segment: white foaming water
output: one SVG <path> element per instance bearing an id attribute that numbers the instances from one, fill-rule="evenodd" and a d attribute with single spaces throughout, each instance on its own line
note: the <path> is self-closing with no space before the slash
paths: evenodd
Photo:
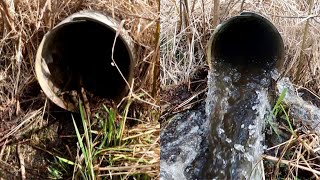
<path id="1" fill-rule="evenodd" d="M 192 136 L 188 137 L 188 143 L 180 143 L 181 141 L 185 141 L 186 136 L 182 136 L 177 140 L 173 142 L 175 143 L 168 143 L 167 145 L 168 147 L 172 147 L 178 144 L 183 144 L 182 146 L 179 146 L 180 150 L 181 148 L 181 153 L 174 162 L 170 162 L 162 161 L 160 163 L 160 171 L 166 171 L 166 174 L 170 175 L 170 177 L 164 177 L 167 179 L 173 179 L 177 180 L 179 179 L 183 180 L 187 179 L 185 176 L 184 171 L 187 166 L 194 160 L 197 154 L 198 153 L 193 150 L 196 149 L 199 145 L 200 147 L 200 141 L 199 137 L 195 136 L 191 137 Z M 195 126 L 187 133 L 190 134 L 195 134 L 196 131 L 199 131 L 199 127 Z M 181 126 L 185 126 L 187 125 L 186 121 L 184 125 Z"/>
<path id="2" fill-rule="evenodd" d="M 265 122 L 268 115 L 271 110 L 271 108 L 270 103 L 268 99 L 268 95 L 266 90 L 263 90 L 255 92 L 258 94 L 258 103 L 254 106 L 253 107 L 257 114 L 255 125 L 255 133 L 251 134 L 255 140 L 254 142 L 245 155 L 246 158 L 247 156 L 248 161 L 252 162 L 252 167 L 255 167 L 252 172 L 251 176 L 248 177 L 251 179 L 259 179 L 264 176 L 262 175 L 264 174 L 262 164 L 258 162 L 261 160 L 263 151 L 264 144 L 263 144 L 265 137 L 263 132 L 265 127 Z"/>
<path id="3" fill-rule="evenodd" d="M 232 140 L 228 138 L 226 138 L 226 140 L 228 143 L 232 143 Z"/>
<path id="4" fill-rule="evenodd" d="M 165 161 L 161 160 L 161 171 L 167 172 L 162 174 L 161 179 L 183 179 L 194 179 L 187 173 L 193 171 L 208 171 L 210 172 L 201 176 L 195 176 L 201 179 L 250 179 L 257 180 L 264 177 L 263 164 L 261 155 L 267 147 L 263 142 L 265 138 L 264 134 L 265 124 L 267 118 L 271 111 L 271 107 L 268 98 L 268 93 L 267 89 L 269 85 L 268 79 L 269 75 L 265 75 L 257 76 L 243 83 L 244 76 L 231 68 L 227 68 L 219 72 L 214 72 L 208 75 L 208 91 L 205 109 L 208 119 L 195 126 L 188 124 L 189 119 L 187 119 L 174 130 L 179 131 L 187 132 L 173 141 L 165 146 L 179 147 L 180 151 Z M 320 110 L 312 105 L 308 104 L 296 95 L 296 91 L 288 79 L 285 78 L 278 81 L 277 87 L 280 94 L 285 87 L 289 89 L 284 101 L 296 110 L 298 117 L 307 116 L 309 121 L 304 121 L 314 127 L 319 133 Z M 195 164 L 208 163 L 204 161 L 198 162 L 196 158 L 199 156 L 199 148 L 202 149 L 201 140 L 204 137 L 200 137 L 199 132 L 206 134 L 206 130 L 201 129 L 204 127 L 211 129 L 210 137 L 211 145 L 209 148 L 212 158 L 207 158 L 207 154 L 201 153 L 207 161 L 211 160 L 210 164 L 203 169 L 197 168 Z M 198 117 L 198 115 L 194 114 L 189 117 Z M 256 81 L 255 79 L 261 79 L 261 81 Z M 250 78 L 250 76 L 246 76 L 245 78 Z"/>
<path id="5" fill-rule="evenodd" d="M 241 144 L 234 144 L 234 147 L 235 149 L 244 153 L 245 151 L 244 145 L 243 147 Z"/>
<path id="6" fill-rule="evenodd" d="M 211 123 L 212 148 L 213 158 L 214 158 L 212 166 L 213 172 L 213 176 L 217 178 L 231 178 L 260 179 L 264 173 L 260 162 L 261 158 L 263 151 L 263 143 L 265 138 L 263 133 L 266 119 L 271 109 L 268 97 L 267 89 L 270 84 L 270 75 L 262 73 L 255 73 L 253 70 L 253 75 L 245 75 L 230 67 L 218 67 L 216 71 L 209 73 L 208 78 L 208 92 L 206 102 L 206 112 Z"/>

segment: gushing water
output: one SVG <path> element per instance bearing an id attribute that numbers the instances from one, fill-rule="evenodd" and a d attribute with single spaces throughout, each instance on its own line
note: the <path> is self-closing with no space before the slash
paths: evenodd
<path id="1" fill-rule="evenodd" d="M 220 179 L 259 179 L 263 176 L 260 165 L 262 162 L 260 161 L 263 150 L 264 133 L 263 132 L 265 122 L 271 108 L 268 98 L 268 89 L 271 85 L 271 76 L 270 72 L 261 68 L 252 67 L 248 68 L 242 65 L 231 65 L 228 63 L 216 62 L 214 69 L 209 75 L 208 86 L 208 92 L 206 106 L 206 113 L 211 124 L 211 130 L 209 144 L 209 148 L 212 153 L 212 160 L 206 163 L 208 171 L 202 176 Z"/>

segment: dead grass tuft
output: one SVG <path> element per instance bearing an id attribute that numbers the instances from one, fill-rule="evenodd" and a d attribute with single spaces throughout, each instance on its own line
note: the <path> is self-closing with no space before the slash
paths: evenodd
<path id="1" fill-rule="evenodd" d="M 265 165 L 266 170 L 267 168 L 266 176 L 271 179 L 277 179 L 281 178 L 292 179 L 302 178 L 311 179 L 319 179 L 320 175 L 319 167 L 319 136 L 315 133 L 306 133 L 304 132 L 297 135 L 293 135 L 285 142 L 275 146 L 267 149 L 267 153 L 276 152 L 272 155 L 265 155 L 263 158 L 266 160 Z"/>

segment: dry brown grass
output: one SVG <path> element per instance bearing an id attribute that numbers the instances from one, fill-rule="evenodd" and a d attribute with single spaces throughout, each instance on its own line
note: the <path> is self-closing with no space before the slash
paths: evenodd
<path id="1" fill-rule="evenodd" d="M 134 126 L 125 130 L 123 138 L 132 138 L 132 142 L 129 146 L 133 149 L 132 153 L 125 156 L 146 160 L 148 164 L 142 163 L 134 163 L 127 159 L 123 159 L 113 167 L 95 167 L 115 169 L 109 171 L 108 175 L 128 175 L 140 172 L 145 173 L 154 178 L 159 175 L 159 127 L 157 120 L 159 113 L 158 101 L 159 91 L 159 63 L 158 59 L 159 55 L 158 40 L 159 32 L 157 28 L 159 21 L 158 7 L 160 2 L 150 0 L 144 1 L 140 0 L 134 1 L 94 0 L 90 1 L 84 0 L 37 0 L 33 1 L 23 0 L 16 1 L 12 0 L 0 0 L 0 10 L 1 14 L 0 23 L 0 118 L 0 177 L 6 177 L 19 176 L 23 179 L 45 176 L 49 159 L 42 155 L 63 155 L 68 158 L 75 155 L 73 151 L 68 145 L 62 144 L 67 150 L 63 152 L 52 142 L 59 142 L 75 134 L 66 134 L 62 137 L 56 133 L 61 129 L 74 128 L 62 123 L 66 119 L 61 110 L 54 108 L 56 114 L 50 112 L 53 106 L 41 91 L 36 79 L 34 71 L 34 64 L 37 48 L 44 34 L 67 16 L 82 10 L 97 10 L 103 13 L 110 15 L 119 20 L 124 20 L 125 28 L 134 40 L 137 59 L 135 70 L 135 85 L 132 91 L 134 95 L 144 93 L 144 96 L 134 102 L 136 109 L 130 110 L 131 116 L 127 119 L 138 119 Z M 68 113 L 67 121 L 72 121 Z M 119 156 L 123 152 L 113 152 Z"/>
<path id="2" fill-rule="evenodd" d="M 271 167 L 272 170 L 268 172 L 267 176 L 272 179 L 277 179 L 282 178 L 291 179 L 304 178 L 319 179 L 320 175 L 319 167 L 319 135 L 315 133 L 305 133 L 297 135 L 292 135 L 288 141 L 267 149 L 267 151 L 273 150 L 277 152 L 275 156 L 265 155 L 263 158 L 274 163 L 275 167 Z"/>
<path id="3" fill-rule="evenodd" d="M 320 19 L 319 15 L 320 5 L 319 1 L 308 0 L 302 1 L 296 0 L 292 1 L 280 0 L 256 1 L 250 0 L 232 0 L 226 1 L 221 0 L 218 15 L 218 23 L 238 14 L 243 10 L 256 12 L 263 15 L 272 22 L 277 27 L 283 38 L 285 44 L 286 56 L 280 71 L 291 78 L 297 84 L 310 89 L 316 94 L 320 94 L 320 63 L 319 59 L 320 45 L 320 35 L 319 31 L 320 23 Z M 213 4 L 220 1 L 208 0 L 195 1 L 189 0 L 183 1 L 165 0 L 161 3 L 161 58 L 161 85 L 163 89 L 169 85 L 187 82 L 193 76 L 193 72 L 200 66 L 206 66 L 205 53 L 206 43 L 215 27 L 215 10 Z"/>

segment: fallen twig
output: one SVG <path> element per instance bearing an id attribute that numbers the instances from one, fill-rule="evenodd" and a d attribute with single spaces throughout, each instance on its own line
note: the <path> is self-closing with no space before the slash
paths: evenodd
<path id="1" fill-rule="evenodd" d="M 317 175 L 320 175 L 320 171 L 315 170 L 311 168 L 307 167 L 291 162 L 287 160 L 281 159 L 280 158 L 266 155 L 262 157 L 264 158 L 264 159 L 276 162 L 279 162 L 288 166 L 293 166 L 303 170 L 305 170 Z"/>

